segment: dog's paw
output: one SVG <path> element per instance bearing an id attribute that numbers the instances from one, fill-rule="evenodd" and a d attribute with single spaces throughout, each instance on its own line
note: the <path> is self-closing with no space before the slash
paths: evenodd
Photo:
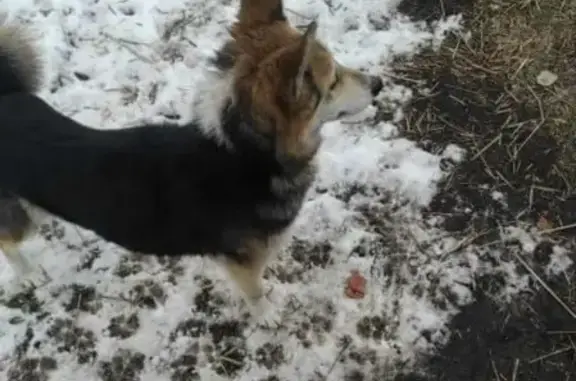
<path id="1" fill-rule="evenodd" d="M 258 325 L 267 328 L 272 329 L 276 329 L 280 327 L 282 322 L 282 318 L 279 311 L 276 306 L 269 301 L 266 296 L 262 296 L 262 297 L 255 301 L 251 302 L 250 307 L 252 317 Z"/>

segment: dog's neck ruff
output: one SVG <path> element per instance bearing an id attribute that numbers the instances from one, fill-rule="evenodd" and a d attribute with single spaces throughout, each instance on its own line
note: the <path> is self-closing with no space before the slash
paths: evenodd
<path id="1" fill-rule="evenodd" d="M 269 163 L 274 176 L 279 176 L 287 178 L 298 177 L 303 171 L 307 172 L 308 168 L 312 165 L 313 157 L 305 158 L 292 158 L 278 157 L 277 153 L 275 136 L 264 134 L 254 127 L 256 122 L 248 111 L 250 107 L 243 107 L 241 100 L 234 100 L 233 89 L 233 76 L 231 71 L 234 65 L 234 57 L 225 46 L 217 52 L 215 57 L 206 69 L 205 79 L 198 84 L 198 96 L 194 103 L 194 122 L 204 133 L 206 137 L 214 141 L 224 149 L 258 161 L 259 164 Z"/>
<path id="2" fill-rule="evenodd" d="M 233 150 L 246 157 L 252 157 L 256 160 L 270 163 L 274 176 L 297 177 L 311 165 L 312 158 L 295 159 L 278 157 L 275 136 L 271 134 L 262 133 L 254 128 L 254 123 L 258 123 L 240 106 L 234 105 L 231 100 L 225 105 L 222 111 L 221 118 L 221 125 L 222 131 L 226 139 L 230 144 Z"/>

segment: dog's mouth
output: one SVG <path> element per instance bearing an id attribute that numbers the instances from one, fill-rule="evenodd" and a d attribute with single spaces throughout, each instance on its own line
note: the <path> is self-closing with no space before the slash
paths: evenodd
<path id="1" fill-rule="evenodd" d="M 369 104 L 365 104 L 361 107 L 357 107 L 353 109 L 343 110 L 340 111 L 335 114 L 334 113 L 333 119 L 328 119 L 331 120 L 338 120 L 354 116 L 361 113 L 364 110 L 371 105 L 377 107 L 378 107 L 378 101 L 374 100 L 372 100 Z"/>

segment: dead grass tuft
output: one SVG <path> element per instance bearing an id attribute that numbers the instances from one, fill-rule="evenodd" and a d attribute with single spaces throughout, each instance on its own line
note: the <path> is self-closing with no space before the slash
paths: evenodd
<path id="1" fill-rule="evenodd" d="M 439 150 L 449 143 L 456 143 L 469 151 L 468 161 L 462 165 L 446 185 L 447 189 L 484 184 L 509 196 L 511 218 L 547 218 L 553 226 L 564 226 L 576 222 L 576 200 L 574 191 L 576 186 L 576 39 L 576 30 L 573 26 L 576 19 L 576 2 L 565 0 L 518 0 L 512 1 L 478 0 L 466 12 L 468 34 L 450 36 L 438 52 L 425 52 L 409 62 L 396 62 L 395 71 L 399 77 L 426 81 L 428 92 L 416 89 L 417 95 L 407 108 L 404 131 L 409 137 L 419 140 L 426 149 Z M 407 81 L 405 85 L 413 87 L 413 81 Z"/>
<path id="2" fill-rule="evenodd" d="M 491 23 L 485 27 L 492 33 L 486 35 L 494 44 L 492 56 L 502 61 L 501 70 L 508 70 L 509 90 L 511 95 L 521 102 L 525 102 L 530 108 L 539 110 L 543 123 L 542 128 L 556 140 L 560 150 L 557 174 L 566 176 L 567 186 L 571 192 L 576 184 L 576 146 L 574 136 L 576 129 L 576 29 L 573 24 L 576 19 L 576 3 L 568 0 L 558 0 L 542 2 L 533 0 L 501 6 L 491 11 Z M 558 77 L 552 85 L 543 84 L 538 78 L 545 70 Z"/>
<path id="3" fill-rule="evenodd" d="M 518 219 L 531 222 L 554 241 L 572 243 L 567 246 L 572 253 L 576 223 L 576 27 L 576 3 L 572 0 L 477 0 L 471 5 L 469 0 L 403 0 L 405 11 L 414 18 L 427 20 L 426 14 L 451 14 L 446 9 L 465 5 L 466 35 L 451 35 L 437 52 L 427 51 L 408 61 L 397 61 L 394 74 L 417 94 L 406 108 L 402 130 L 408 138 L 417 140 L 422 147 L 437 154 L 452 142 L 468 150 L 468 157 L 457 166 L 431 204 L 428 212 L 440 216 L 445 228 L 453 234 L 469 228 L 488 237 L 487 245 L 499 239 L 498 231 L 502 225 L 518 225 Z M 551 242 L 544 242 L 534 253 L 532 265 L 514 253 L 520 268 L 528 272 L 535 287 L 534 294 L 522 295 L 505 307 L 491 299 L 491 289 L 499 283 L 496 275 L 477 280 L 476 301 L 465 307 L 449 326 L 455 337 L 427 365 L 429 379 L 482 381 L 489 380 L 571 380 L 576 373 L 576 290 L 574 265 L 560 276 L 547 278 L 534 264 L 552 253 Z M 495 192 L 504 193 L 508 205 L 501 205 Z M 415 87 L 422 81 L 427 89 Z"/>

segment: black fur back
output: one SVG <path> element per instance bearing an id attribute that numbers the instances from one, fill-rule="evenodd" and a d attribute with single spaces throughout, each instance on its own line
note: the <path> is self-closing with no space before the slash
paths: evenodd
<path id="1" fill-rule="evenodd" d="M 94 231 L 106 239 L 132 250 L 148 253 L 175 255 L 205 252 L 233 252 L 249 237 L 264 237 L 282 230 L 293 221 L 310 181 L 298 184 L 299 192 L 275 192 L 272 179 L 284 179 L 282 169 L 273 158 L 258 150 L 229 150 L 202 135 L 195 126 L 149 125 L 117 130 L 98 130 L 85 127 L 60 114 L 35 95 L 15 94 L 0 98 L 0 186 L 62 218 Z M 238 120 L 229 120 L 233 123 L 242 123 Z"/>
<path id="2" fill-rule="evenodd" d="M 252 119 L 238 108 L 228 105 L 222 115 L 223 129 L 234 145 L 232 149 L 206 137 L 194 122 L 184 127 L 167 124 L 155 124 L 117 130 L 94 129 L 84 126 L 61 114 L 33 93 L 40 82 L 38 60 L 33 49 L 15 29 L 0 28 L 0 187 L 3 196 L 0 206 L 19 206 L 14 201 L 21 198 L 61 218 L 93 231 L 107 240 L 141 253 L 174 255 L 216 253 L 234 253 L 250 239 L 262 239 L 280 232 L 291 224 L 298 212 L 314 174 L 312 167 L 287 168 L 278 162 L 274 154 L 272 138 L 253 133 Z M 26 227 L 27 219 L 22 226 L 9 226 L 10 229 Z"/>

